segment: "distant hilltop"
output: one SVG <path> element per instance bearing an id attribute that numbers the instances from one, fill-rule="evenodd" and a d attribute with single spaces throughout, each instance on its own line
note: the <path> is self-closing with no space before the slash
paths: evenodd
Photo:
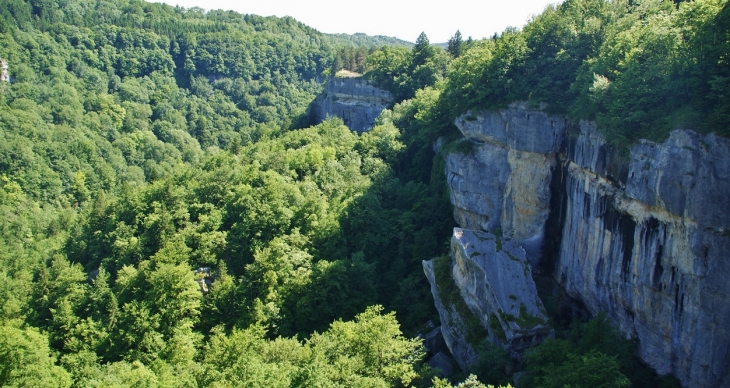
<path id="1" fill-rule="evenodd" d="M 348 34 L 339 33 L 335 34 L 324 34 L 340 43 L 348 43 L 353 46 L 403 46 L 409 48 L 413 48 L 414 43 L 396 38 L 380 35 L 372 36 L 362 33 Z"/>

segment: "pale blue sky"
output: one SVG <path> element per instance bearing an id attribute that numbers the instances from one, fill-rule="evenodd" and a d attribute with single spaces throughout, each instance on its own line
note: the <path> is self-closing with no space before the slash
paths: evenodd
<path id="1" fill-rule="evenodd" d="M 165 3 L 189 8 L 197 6 L 206 10 L 215 9 L 234 10 L 241 13 L 263 15 L 290 16 L 322 32 L 329 33 L 351 33 L 361 32 L 371 35 L 380 35 L 393 36 L 413 42 L 423 30 L 432 43 L 444 42 L 459 29 L 465 40 L 469 35 L 476 39 L 490 36 L 510 26 L 522 28 L 532 15 L 538 14 L 549 4 L 558 3 L 554 0 L 437 0 L 406 1 L 388 0 L 346 1 L 324 0 L 313 1 L 308 0 L 164 0 Z"/>

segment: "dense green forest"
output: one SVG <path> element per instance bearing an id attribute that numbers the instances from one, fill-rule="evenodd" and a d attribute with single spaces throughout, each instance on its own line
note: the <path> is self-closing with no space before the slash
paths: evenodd
<path id="1" fill-rule="evenodd" d="M 0 386 L 185 386 L 450 386 L 425 364 L 421 341 L 415 337 L 438 322 L 420 260 L 444 255 L 453 223 L 441 158 L 431 144 L 444 136 L 447 150 L 457 146 L 453 118 L 471 109 L 491 109 L 521 99 L 573 117 L 598 120 L 611 140 L 623 145 L 640 137 L 660 138 L 677 125 L 728 135 L 730 120 L 730 10 L 725 1 L 707 0 L 689 2 L 573 0 L 549 8 L 521 30 L 508 30 L 489 39 L 464 41 L 456 33 L 445 50 L 431 45 L 423 33 L 412 46 L 380 37 L 325 35 L 292 19 L 178 8 L 135 0 L 0 0 L 0 58 L 8 61 L 13 82 L 0 85 Z M 656 384 L 659 379 L 637 366 L 630 347 L 600 317 L 588 324 L 575 324 L 525 357 L 526 387 L 581 386 L 589 374 L 615 386 Z M 362 72 L 395 95 L 397 103 L 381 115 L 372 131 L 357 135 L 336 118 L 311 127 L 306 111 L 326 76 L 341 68 Z M 477 374 L 483 382 L 506 384 L 514 366 L 486 344 Z M 460 386 L 480 386 L 473 376 Z"/>
<path id="2" fill-rule="evenodd" d="M 321 82 L 338 58 L 382 41 L 324 35 L 289 18 L 267 18 L 221 11 L 188 10 L 138 1 L 10 1 L 0 5 L 0 57 L 8 61 L 13 82 L 0 84 L 0 194 L 1 228 L 0 384 L 10 386 L 390 386 L 429 381 L 433 373 L 421 365 L 423 350 L 415 334 L 434 314 L 419 260 L 442 252 L 449 227 L 447 198 L 443 187 L 430 185 L 430 162 L 425 180 L 402 179 L 391 166 L 404 146 L 392 119 L 385 119 L 371 132 L 358 136 L 336 119 L 309 128 L 306 107 L 322 89 Z"/>
<path id="3" fill-rule="evenodd" d="M 516 101 L 525 101 L 554 113 L 566 114 L 573 120 L 587 119 L 597 121 L 607 138 L 617 146 L 627 146 L 641 139 L 663 140 L 671 130 L 682 127 L 730 137 L 730 8 L 725 0 L 666 1 L 658 0 L 630 1 L 568 0 L 559 5 L 549 7 L 520 30 L 511 28 L 488 39 L 464 41 L 458 33 L 449 42 L 447 51 L 453 59 L 444 73 L 439 59 L 424 56 L 405 59 L 408 51 L 397 47 L 384 49 L 368 57 L 370 76 L 402 98 L 411 98 L 419 87 L 432 84 L 434 92 L 439 94 L 436 111 L 442 120 L 434 122 L 433 130 L 445 131 L 455 117 L 471 110 L 498 109 Z"/>

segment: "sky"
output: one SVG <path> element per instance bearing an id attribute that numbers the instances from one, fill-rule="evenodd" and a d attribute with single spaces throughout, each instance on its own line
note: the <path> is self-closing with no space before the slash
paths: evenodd
<path id="1" fill-rule="evenodd" d="M 325 33 L 365 33 L 369 35 L 382 35 L 396 37 L 413 43 L 421 32 L 425 32 L 431 43 L 444 43 L 459 29 L 464 39 L 470 36 L 476 39 L 492 36 L 496 32 L 501 32 L 508 27 L 523 27 L 532 15 L 540 14 L 547 5 L 560 2 L 556 0 L 421 0 L 417 1 L 381 0 L 354 1 L 314 0 L 165 0 L 160 2 L 187 8 L 198 7 L 208 10 L 215 9 L 233 10 L 245 14 L 255 14 L 263 16 L 290 16 L 307 25 Z"/>

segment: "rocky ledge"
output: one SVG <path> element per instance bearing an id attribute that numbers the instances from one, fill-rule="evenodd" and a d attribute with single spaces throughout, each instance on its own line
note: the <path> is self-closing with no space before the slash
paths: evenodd
<path id="1" fill-rule="evenodd" d="M 348 78 L 330 77 L 326 83 L 324 92 L 315 99 L 310 107 L 310 119 L 316 124 L 320 123 L 328 117 L 340 117 L 351 130 L 358 132 L 368 131 L 374 124 L 375 120 L 380 114 L 385 109 L 392 103 L 393 97 L 388 91 L 378 88 L 370 81 L 362 78 Z"/>

